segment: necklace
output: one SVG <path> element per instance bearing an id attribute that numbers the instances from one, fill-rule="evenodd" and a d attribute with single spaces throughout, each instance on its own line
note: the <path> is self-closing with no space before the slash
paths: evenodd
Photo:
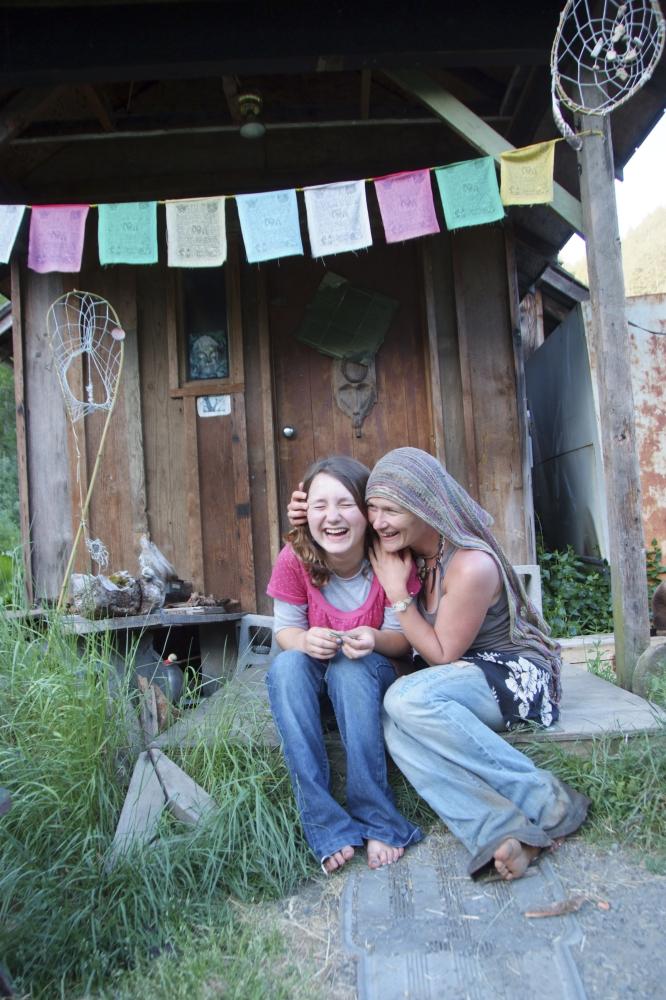
<path id="1" fill-rule="evenodd" d="M 432 593 L 436 580 L 437 572 L 441 567 L 441 561 L 444 548 L 444 540 L 441 535 L 437 552 L 429 556 L 422 556 L 417 559 L 418 575 L 421 581 L 424 592 L 428 591 Z M 427 566 L 428 561 L 435 559 L 434 565 Z"/>

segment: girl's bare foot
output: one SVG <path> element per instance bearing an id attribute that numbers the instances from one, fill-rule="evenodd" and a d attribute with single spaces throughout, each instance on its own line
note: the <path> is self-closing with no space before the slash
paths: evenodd
<path id="1" fill-rule="evenodd" d="M 354 856 L 354 849 L 351 845 L 346 845 L 338 851 L 326 858 L 323 862 L 323 867 L 326 872 L 330 874 L 334 871 L 339 869 Z"/>
<path id="2" fill-rule="evenodd" d="M 504 879 L 508 881 L 519 878 L 523 875 L 530 864 L 541 852 L 541 848 L 524 844 L 515 838 L 507 838 L 494 853 L 495 867 L 499 875 Z"/>
<path id="3" fill-rule="evenodd" d="M 373 869 L 394 863 L 404 854 L 404 847 L 394 847 L 378 840 L 374 839 L 369 839 L 366 844 L 367 850 L 368 866 Z"/>

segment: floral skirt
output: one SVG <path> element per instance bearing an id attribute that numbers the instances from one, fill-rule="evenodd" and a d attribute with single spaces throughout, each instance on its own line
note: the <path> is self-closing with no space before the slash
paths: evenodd
<path id="1" fill-rule="evenodd" d="M 462 656 L 462 660 L 476 665 L 483 671 L 485 678 L 495 697 L 508 730 L 521 723 L 534 723 L 547 727 L 559 719 L 559 709 L 552 703 L 549 691 L 549 674 L 546 668 L 535 664 L 524 656 L 504 652 L 484 651 Z"/>

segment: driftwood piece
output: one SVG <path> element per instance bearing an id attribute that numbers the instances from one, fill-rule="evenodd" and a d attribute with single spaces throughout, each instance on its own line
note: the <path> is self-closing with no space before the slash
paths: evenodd
<path id="1" fill-rule="evenodd" d="M 158 749 L 149 749 L 149 753 L 166 797 L 167 807 L 175 818 L 189 825 L 195 825 L 207 816 L 216 806 L 215 801 L 187 774 Z"/>
<path id="2" fill-rule="evenodd" d="M 141 538 L 141 550 L 138 558 L 140 575 L 133 577 L 125 570 L 109 575 L 73 574 L 70 581 L 70 593 L 75 612 L 88 617 L 107 617 L 118 615 L 148 614 L 153 610 L 163 606 L 169 582 L 178 578 L 174 567 L 144 534 Z"/>
<path id="3" fill-rule="evenodd" d="M 129 852 L 133 847 L 149 843 L 154 837 L 160 817 L 166 803 L 165 795 L 148 752 L 142 752 L 138 757 L 119 819 L 114 838 L 105 865 L 105 871 L 111 871 L 121 857 Z"/>
<path id="4" fill-rule="evenodd" d="M 84 574 L 72 574 L 70 582 L 70 592 L 75 612 L 88 617 L 107 617 L 115 615 L 133 615 L 139 613 L 142 597 L 140 583 L 124 570 L 111 576 Z"/>

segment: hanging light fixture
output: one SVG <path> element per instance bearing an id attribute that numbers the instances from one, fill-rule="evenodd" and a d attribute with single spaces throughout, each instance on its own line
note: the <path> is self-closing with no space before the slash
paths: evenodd
<path id="1" fill-rule="evenodd" d="M 266 128 L 260 119 L 263 103 L 261 96 L 253 92 L 239 94 L 237 99 L 240 115 L 242 122 L 240 129 L 240 134 L 243 138 L 250 139 L 255 139 L 262 138 L 266 132 Z"/>

